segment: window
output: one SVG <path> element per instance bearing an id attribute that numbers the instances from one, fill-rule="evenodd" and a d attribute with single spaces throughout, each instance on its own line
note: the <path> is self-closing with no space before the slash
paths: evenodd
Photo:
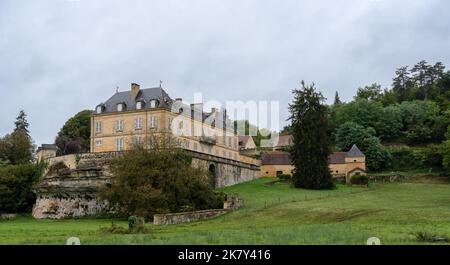
<path id="1" fill-rule="evenodd" d="M 138 129 L 142 129 L 142 119 L 143 118 L 139 117 L 135 119 L 135 129 L 140 130 Z"/>
<path id="2" fill-rule="evenodd" d="M 156 128 L 157 126 L 157 117 L 155 116 L 151 116 L 150 119 L 150 128 Z"/>
<path id="3" fill-rule="evenodd" d="M 185 148 L 189 149 L 190 147 L 190 141 L 188 140 L 186 140 L 185 144 Z"/>
<path id="4" fill-rule="evenodd" d="M 194 143 L 194 149 L 196 152 L 198 148 L 197 143 Z"/>
<path id="5" fill-rule="evenodd" d="M 135 137 L 135 144 L 137 145 L 141 145 L 141 136 L 139 135 Z"/>
<path id="6" fill-rule="evenodd" d="M 208 149 L 208 153 L 211 154 L 212 154 L 212 148 L 209 144 Z"/>
<path id="7" fill-rule="evenodd" d="M 117 138 L 116 141 L 116 151 L 122 151 L 123 149 L 123 139 L 121 138 Z"/>
<path id="8" fill-rule="evenodd" d="M 123 120 L 117 120 L 116 125 L 116 131 L 120 132 L 123 131 L 124 125 L 124 124 Z"/>
<path id="9" fill-rule="evenodd" d="M 95 132 L 97 133 L 101 133 L 102 127 L 102 123 L 99 121 L 98 120 L 95 124 Z"/>
<path id="10" fill-rule="evenodd" d="M 227 151 L 223 150 L 223 157 L 226 157 L 226 152 Z"/>
<path id="11" fill-rule="evenodd" d="M 122 110 L 123 112 L 123 103 L 119 103 L 117 106 L 117 111 L 121 112 Z"/>
<path id="12" fill-rule="evenodd" d="M 172 128 L 172 124 L 173 118 L 172 117 L 168 117 L 168 129 L 171 130 Z"/>
<path id="13" fill-rule="evenodd" d="M 150 103 L 150 108 L 155 108 L 156 106 L 156 100 L 151 100 Z"/>
<path id="14" fill-rule="evenodd" d="M 102 144 L 102 140 L 95 140 L 95 145 L 97 146 L 101 146 Z"/>
<path id="15" fill-rule="evenodd" d="M 216 156 L 219 156 L 220 154 L 219 150 L 216 148 Z"/>
<path id="16" fill-rule="evenodd" d="M 142 102 L 140 101 L 136 103 L 136 109 L 138 110 L 142 109 Z"/>
<path id="17" fill-rule="evenodd" d="M 102 106 L 97 106 L 96 111 L 97 114 L 101 114 L 102 112 Z"/>

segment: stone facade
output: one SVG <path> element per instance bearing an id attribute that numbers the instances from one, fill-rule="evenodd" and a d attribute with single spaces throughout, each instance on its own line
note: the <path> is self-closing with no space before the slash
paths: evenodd
<path id="1" fill-rule="evenodd" d="M 35 188 L 37 199 L 32 213 L 33 217 L 40 219 L 45 218 L 58 219 L 72 217 L 90 216 L 110 212 L 107 202 L 99 200 L 97 195 L 100 188 L 111 181 L 111 175 L 108 171 L 108 161 L 112 158 L 123 154 L 119 152 L 109 152 L 107 153 L 94 153 L 82 154 L 74 156 L 57 157 L 48 159 L 50 165 L 60 162 L 69 162 L 68 168 L 53 172 L 48 171 Z M 203 154 L 202 153 L 190 152 L 192 156 L 192 165 L 209 171 L 212 177 L 215 181 L 216 187 L 221 187 L 228 186 L 258 178 L 260 174 L 260 170 L 259 166 Z"/>
<path id="2" fill-rule="evenodd" d="M 181 148 L 191 151 L 215 156 L 240 162 L 259 164 L 259 161 L 239 153 L 239 137 L 225 111 L 214 108 L 209 112 L 204 111 L 202 102 L 188 105 L 183 103 L 181 99 L 172 100 L 166 92 L 161 87 L 142 89 L 138 85 L 133 83 L 130 91 L 118 92 L 105 102 L 98 105 L 91 118 L 91 153 L 128 150 L 137 144 L 149 148 L 154 137 L 163 134 L 170 134 L 177 139 Z"/>
<path id="3" fill-rule="evenodd" d="M 193 156 L 192 163 L 193 166 L 202 168 L 208 171 L 216 187 L 222 187 L 231 186 L 236 184 L 253 180 L 260 177 L 260 169 L 259 165 L 249 164 L 204 154 L 195 152 L 188 152 Z"/>
<path id="4" fill-rule="evenodd" d="M 153 223 L 156 225 L 166 225 L 183 223 L 187 222 L 191 222 L 208 219 L 216 217 L 225 214 L 230 210 L 224 209 L 213 209 L 211 210 L 207 210 L 191 212 L 180 213 L 164 214 L 158 214 L 154 215 Z"/>

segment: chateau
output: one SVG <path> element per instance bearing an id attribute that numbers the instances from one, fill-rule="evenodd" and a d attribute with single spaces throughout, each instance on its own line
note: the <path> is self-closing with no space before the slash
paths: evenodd
<path id="1" fill-rule="evenodd" d="M 201 103 L 187 105 L 183 103 L 181 98 L 173 99 L 160 87 L 141 89 L 138 84 L 132 83 L 130 91 L 117 92 L 105 102 L 97 105 L 91 119 L 91 153 L 119 151 L 127 150 L 135 144 L 150 147 L 158 135 L 169 133 L 177 138 L 180 146 L 184 149 L 191 151 L 231 160 L 252 163 L 258 162 L 239 154 L 239 138 L 225 110 L 221 110 L 214 108 L 207 112 L 203 111 L 203 104 Z"/>
<path id="2" fill-rule="evenodd" d="M 108 160 L 124 154 L 122 151 L 128 150 L 137 144 L 149 148 L 155 147 L 164 136 L 171 136 L 164 139 L 174 139 L 177 146 L 183 149 L 192 156 L 192 165 L 203 169 L 208 172 L 212 184 L 216 187 L 228 186 L 255 179 L 260 177 L 260 160 L 239 153 L 239 137 L 227 115 L 226 110 L 212 109 L 208 112 L 203 111 L 203 103 L 185 105 L 180 98 L 174 100 L 160 87 L 141 89 L 138 84 L 133 83 L 129 91 L 117 92 L 105 102 L 96 106 L 91 118 L 91 146 L 90 153 L 56 156 L 55 148 L 43 145 L 39 152 L 39 159 L 48 162 L 50 166 L 63 163 L 66 168 L 62 170 L 48 171 L 35 187 L 37 198 L 32 214 L 34 218 L 59 218 L 95 215 L 108 209 L 108 203 L 98 199 L 98 190 L 103 186 L 111 182 L 111 175 L 108 169 Z"/>

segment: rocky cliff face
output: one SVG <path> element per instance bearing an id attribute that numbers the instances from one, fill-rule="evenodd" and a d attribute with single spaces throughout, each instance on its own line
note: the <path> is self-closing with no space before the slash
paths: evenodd
<path id="1" fill-rule="evenodd" d="M 90 215 L 95 215 L 108 211 L 108 203 L 103 201 L 99 200 L 97 195 L 99 188 L 110 182 L 111 176 L 108 172 L 106 164 L 106 160 L 100 159 L 98 160 L 91 157 L 81 157 L 80 161 L 75 169 L 61 169 L 51 173 L 47 173 L 40 182 L 36 185 L 35 190 L 37 197 L 36 203 L 32 212 L 33 217 L 39 219 L 45 218 L 58 219 L 70 217 L 80 217 Z"/>

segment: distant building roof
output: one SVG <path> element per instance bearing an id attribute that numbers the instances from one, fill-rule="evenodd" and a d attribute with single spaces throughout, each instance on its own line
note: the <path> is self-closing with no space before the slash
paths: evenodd
<path id="1" fill-rule="evenodd" d="M 329 165 L 330 164 L 345 164 L 345 162 L 346 152 L 335 152 L 328 156 Z"/>
<path id="2" fill-rule="evenodd" d="M 291 145 L 293 140 L 293 136 L 291 135 L 280 135 L 278 139 L 278 142 L 273 145 L 273 147 L 286 147 Z"/>
<path id="3" fill-rule="evenodd" d="M 356 145 L 355 143 L 347 153 L 346 156 L 349 157 L 365 157 L 365 156 Z"/>
<path id="4" fill-rule="evenodd" d="M 263 155 L 261 161 L 262 165 L 291 165 L 291 161 L 289 157 L 289 153 L 285 152 L 274 152 L 268 153 Z M 345 157 L 365 157 L 363 153 L 358 149 L 356 145 L 352 145 L 354 146 L 347 152 L 335 152 L 328 156 L 328 160 L 329 164 L 346 164 Z"/>
<path id="5" fill-rule="evenodd" d="M 355 171 L 359 171 L 366 172 L 365 170 L 359 167 L 355 167 L 357 168 L 353 168 L 352 170 L 348 171 L 348 173 L 351 173 Z"/>
<path id="6" fill-rule="evenodd" d="M 245 147 L 250 140 L 250 139 L 253 140 L 251 136 L 243 135 L 245 136 L 239 136 L 239 147 Z"/>
<path id="7" fill-rule="evenodd" d="M 291 165 L 291 161 L 289 157 L 289 153 L 283 152 L 275 152 L 273 153 L 268 153 L 263 155 L 261 160 L 261 164 L 264 165 Z"/>
<path id="8" fill-rule="evenodd" d="M 39 147 L 38 147 L 37 151 L 44 150 L 56 150 L 59 148 L 54 144 L 43 144 Z"/>

